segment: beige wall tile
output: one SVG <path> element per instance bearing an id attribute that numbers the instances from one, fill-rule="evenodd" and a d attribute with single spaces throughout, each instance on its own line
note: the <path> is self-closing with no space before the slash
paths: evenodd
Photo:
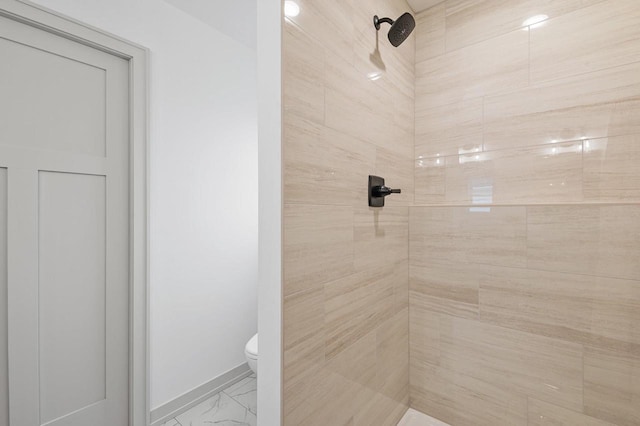
<path id="1" fill-rule="evenodd" d="M 584 176 L 584 199 L 591 201 L 636 202 L 640 201 L 640 134 L 630 135 L 585 141 L 583 170 Z"/>
<path id="2" fill-rule="evenodd" d="M 347 379 L 355 382 L 372 389 L 377 389 L 377 347 L 376 332 L 375 330 L 368 333 L 331 359 L 326 364 L 327 369 Z"/>
<path id="3" fill-rule="evenodd" d="M 407 331 L 409 309 L 405 308 L 380 325 L 376 331 L 377 357 L 376 373 L 377 377 L 377 387 L 383 395 L 395 401 L 399 404 L 408 405 L 409 397 L 409 335 Z"/>
<path id="4" fill-rule="evenodd" d="M 640 280 L 640 205 L 587 205 L 585 206 L 540 206 L 527 208 L 527 266 L 533 269 L 566 272 Z"/>
<path id="5" fill-rule="evenodd" d="M 531 30 L 531 81 L 535 82 L 560 78 L 640 61 L 640 9 L 636 0 L 616 0 L 600 2 L 590 7 L 584 8 L 572 13 L 549 20 L 544 25 Z"/>
<path id="6" fill-rule="evenodd" d="M 422 104 L 430 104 L 431 102 L 428 96 L 416 96 L 416 113 L 415 157 L 419 159 L 426 157 L 440 157 L 475 152 L 482 149 L 482 121 L 483 107 L 482 98 L 475 98 L 433 108 L 424 108 Z"/>
<path id="7" fill-rule="evenodd" d="M 418 301 L 412 296 L 410 300 L 409 319 L 410 363 L 411 374 L 412 378 L 414 371 L 421 371 L 423 364 L 428 364 L 434 366 L 439 365 L 440 357 L 440 318 L 439 314 L 431 310 L 426 306 Z"/>
<path id="8" fill-rule="evenodd" d="M 415 37 L 416 41 L 415 62 L 420 62 L 445 53 L 445 3 L 444 1 L 416 15 L 416 21 Z"/>
<path id="9" fill-rule="evenodd" d="M 432 107 L 454 103 L 465 100 L 520 88 L 528 85 L 528 34 L 522 30 L 513 32 L 452 52 L 416 64 L 416 94 L 417 104 L 424 108 Z"/>
<path id="10" fill-rule="evenodd" d="M 284 425 L 311 426 L 394 426 L 408 406 L 408 360 L 396 369 L 388 366 L 408 356 L 408 206 L 413 203 L 415 36 L 411 36 L 397 49 L 386 41 L 387 28 L 378 34 L 371 23 L 373 14 L 395 18 L 409 9 L 405 1 L 300 0 L 300 16 L 285 19 L 283 39 L 284 93 L 283 141 L 284 233 Z M 394 187 L 403 188 L 403 195 L 387 199 L 387 207 L 375 211 L 367 208 L 366 182 L 369 174 L 380 174 Z M 369 78 L 382 68 L 384 72 L 376 79 Z"/>
<path id="11" fill-rule="evenodd" d="M 375 146 L 300 117 L 294 114 L 285 115 L 283 159 L 284 163 L 284 197 L 285 203 L 344 205 L 350 206 L 367 205 L 367 190 L 363 188 L 367 181 L 369 173 L 374 170 L 376 159 L 376 150 Z"/>
<path id="12" fill-rule="evenodd" d="M 299 291 L 322 287 L 323 283 L 330 281 L 354 272 L 353 239 L 353 212 L 352 207 L 286 204 L 284 208 L 283 216 L 284 236 L 283 240 L 284 266 L 284 295 L 287 296 Z"/>
<path id="13" fill-rule="evenodd" d="M 640 282 L 629 280 L 512 268 L 487 267 L 478 271 L 478 280 L 480 284 L 480 319 L 485 322 L 490 322 L 507 327 L 563 340 L 600 347 L 625 351 L 640 354 Z"/>
<path id="14" fill-rule="evenodd" d="M 390 318 L 394 312 L 394 266 L 381 266 L 377 268 L 370 268 L 324 285 L 325 299 L 324 303 L 325 313 L 325 336 L 326 340 L 325 353 L 327 359 L 331 359 L 368 333 Z"/>
<path id="15" fill-rule="evenodd" d="M 413 258 L 410 267 L 410 300 L 412 306 L 419 306 L 432 311 L 470 318 L 477 318 L 478 312 L 479 274 L 483 266 L 433 259 L 429 255 L 421 258 Z"/>
<path id="16" fill-rule="evenodd" d="M 584 413 L 622 426 L 628 426 L 640 424 L 640 357 L 628 354 L 591 348 L 587 347 L 585 351 L 584 362 L 584 378 L 585 382 L 584 395 Z"/>
<path id="17" fill-rule="evenodd" d="M 399 403 L 383 394 L 375 392 L 369 400 L 365 402 L 363 409 L 358 412 L 354 417 L 354 426 L 372 426 L 376 425 L 385 426 L 396 426 L 407 410 L 407 403 Z"/>
<path id="18" fill-rule="evenodd" d="M 572 409 L 582 410 L 582 346 L 562 341 L 455 317 L 443 316 L 440 321 L 440 366 L 516 392 L 553 402 Z"/>
<path id="19" fill-rule="evenodd" d="M 389 105 L 390 101 L 394 96 L 393 92 L 389 92 L 386 86 L 384 77 L 374 81 L 367 78 L 367 74 L 359 71 L 346 61 L 335 56 L 328 55 L 325 70 L 325 124 L 331 128 L 369 142 L 408 158 L 413 156 L 413 123 L 407 123 L 403 126 L 396 124 L 395 115 Z"/>
<path id="20" fill-rule="evenodd" d="M 398 188 L 402 190 L 401 194 L 393 194 L 385 198 L 385 206 L 408 206 L 413 204 L 414 198 L 414 187 L 413 158 L 395 153 L 393 150 L 377 148 L 375 174 L 385 178 L 385 184 L 392 188 Z"/>
<path id="21" fill-rule="evenodd" d="M 325 338 L 324 333 L 324 297 L 323 288 L 299 292 L 284 298 L 283 305 L 283 339 L 284 351 L 283 355 L 285 391 L 301 381 L 310 380 L 315 372 L 322 368 L 325 360 L 324 351 Z"/>
<path id="22" fill-rule="evenodd" d="M 523 426 L 527 425 L 526 412 L 527 401 L 525 396 L 502 386 L 497 386 L 493 384 L 453 370 L 424 364 L 417 368 L 412 368 L 410 381 L 411 407 L 428 414 L 433 417 L 452 425 L 461 426 L 494 426 L 498 425 Z"/>
<path id="23" fill-rule="evenodd" d="M 446 0 L 446 45 L 448 51 L 455 50 L 468 45 L 500 35 L 519 28 L 523 28 L 523 24 L 528 18 L 542 14 L 552 17 L 558 16 L 602 0 L 565 0 L 561 1 L 547 0 L 511 0 L 507 1 L 495 0 Z"/>
<path id="24" fill-rule="evenodd" d="M 420 159 L 415 161 L 414 179 L 415 185 L 415 196 L 414 194 L 415 205 L 438 204 L 444 204 L 446 200 L 446 178 L 445 157 L 432 158 Z"/>
<path id="25" fill-rule="evenodd" d="M 437 208 L 415 207 L 410 210 L 410 261 L 412 265 L 418 260 L 428 258 L 454 261 L 454 262 L 486 264 L 508 266 L 526 266 L 526 207 L 441 207 Z"/>
<path id="26" fill-rule="evenodd" d="M 350 62 L 353 60 L 355 34 L 353 17 L 354 13 L 353 0 L 328 0 L 320 2 L 312 0 L 295 0 L 300 7 L 300 13 L 295 17 L 288 17 L 284 19 L 287 24 L 294 24 L 323 46 L 330 46 L 333 53 Z"/>
<path id="27" fill-rule="evenodd" d="M 463 204 L 494 203 L 503 204 L 526 203 L 574 202 L 583 200 L 583 172 L 582 168 L 583 150 L 582 141 L 578 141 L 523 148 L 473 153 L 442 158 L 439 163 L 433 159 L 417 161 L 416 182 L 416 204 L 423 202 L 434 204 Z M 430 194 L 441 190 L 433 188 L 444 173 L 444 196 L 437 197 Z M 436 176 L 435 182 L 428 181 L 431 176 Z"/>
<path id="28" fill-rule="evenodd" d="M 324 119 L 324 49 L 314 40 L 289 21 L 285 21 L 283 29 L 283 80 L 287 82 L 283 87 L 283 106 L 286 118 L 290 112 L 318 123 L 323 123 Z"/>
<path id="29" fill-rule="evenodd" d="M 528 426 L 567 426 L 571 425 L 590 426 L 615 426 L 610 423 L 591 417 L 585 415 L 579 412 L 572 411 L 549 403 L 531 398 L 528 399 Z"/>
<path id="30" fill-rule="evenodd" d="M 383 265 L 391 265 L 408 261 L 408 207 L 388 206 L 381 208 L 368 207 L 364 204 L 354 208 L 354 236 L 355 250 L 354 254 L 356 270 L 362 270 Z M 407 275 L 406 270 L 404 276 L 406 282 Z"/>
<path id="31" fill-rule="evenodd" d="M 546 143 L 615 136 L 640 132 L 640 63 L 629 65 L 552 81 L 509 93 L 486 97 L 484 105 L 484 150 L 491 150 Z"/>

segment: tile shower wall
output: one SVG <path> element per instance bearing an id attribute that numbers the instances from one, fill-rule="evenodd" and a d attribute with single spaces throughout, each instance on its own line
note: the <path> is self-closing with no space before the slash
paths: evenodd
<path id="1" fill-rule="evenodd" d="M 415 207 L 410 207 L 410 390 L 412 407 L 454 425 L 639 425 L 640 417 L 640 6 L 636 0 L 495 1 L 448 0 L 418 15 L 416 58 L 415 141 Z M 523 20 L 542 13 L 550 17 L 541 26 L 521 28 Z"/>
<path id="2" fill-rule="evenodd" d="M 408 232 L 409 206 L 413 204 L 414 122 L 414 63 L 415 39 L 413 35 L 396 50 L 386 39 L 388 24 L 380 32 L 378 41 L 372 22 L 373 14 L 395 18 L 410 9 L 404 0 L 296 0 L 301 9 L 298 16 L 286 18 L 283 26 L 284 158 L 284 425 L 352 426 L 395 425 L 407 409 L 409 400 L 408 309 Z M 388 184 L 402 189 L 402 195 L 389 197 L 385 209 L 367 208 L 367 181 L 369 173 L 385 177 Z"/>

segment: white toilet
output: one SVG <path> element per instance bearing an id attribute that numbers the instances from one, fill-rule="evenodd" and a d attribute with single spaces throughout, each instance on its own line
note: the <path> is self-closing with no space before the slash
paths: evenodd
<path id="1" fill-rule="evenodd" d="M 257 375 L 258 361 L 258 334 L 256 333 L 247 343 L 245 347 L 245 355 L 249 366 L 252 371 Z"/>

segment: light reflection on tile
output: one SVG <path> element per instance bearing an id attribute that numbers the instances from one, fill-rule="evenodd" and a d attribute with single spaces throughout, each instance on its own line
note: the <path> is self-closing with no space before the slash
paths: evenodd
<path id="1" fill-rule="evenodd" d="M 505 94 L 486 97 L 484 104 L 484 147 L 486 151 L 547 143 L 579 140 L 583 138 L 589 139 L 640 133 L 640 81 L 637 77 L 640 73 L 640 63 L 618 67 L 539 84 Z"/>
<path id="2" fill-rule="evenodd" d="M 528 0 L 492 1 L 478 0 L 447 0 L 446 5 L 446 43 L 448 51 L 455 50 L 489 38 L 498 36 L 507 32 L 521 28 L 526 19 L 536 15 L 544 14 L 551 18 L 561 15 L 591 4 L 597 3 L 603 0 L 574 0 L 552 1 Z M 567 34 L 563 34 L 563 40 Z M 544 29 L 544 26 L 538 28 Z"/>
<path id="3" fill-rule="evenodd" d="M 435 159 L 416 160 L 416 203 L 488 204 L 571 202 L 583 200 L 582 141 L 573 142 L 544 145 L 533 147 L 485 152 L 478 152 Z"/>

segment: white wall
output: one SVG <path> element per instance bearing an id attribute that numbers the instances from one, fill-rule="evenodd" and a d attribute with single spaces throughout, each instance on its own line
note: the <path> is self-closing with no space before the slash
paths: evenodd
<path id="1" fill-rule="evenodd" d="M 150 296 L 151 408 L 155 408 L 244 362 L 243 345 L 257 329 L 257 151 L 256 52 L 161 0 L 36 0 L 39 4 L 149 48 L 151 52 L 150 111 L 150 254 L 151 258 Z"/>
<path id="2" fill-rule="evenodd" d="M 282 109 L 281 64 L 282 2 L 278 0 L 259 0 L 257 9 L 258 19 L 258 57 L 259 165 L 259 267 L 260 275 L 259 298 L 259 331 L 260 335 L 259 356 L 258 405 L 260 409 L 258 420 L 259 426 L 280 426 L 282 422 L 282 279 L 282 178 Z"/>

